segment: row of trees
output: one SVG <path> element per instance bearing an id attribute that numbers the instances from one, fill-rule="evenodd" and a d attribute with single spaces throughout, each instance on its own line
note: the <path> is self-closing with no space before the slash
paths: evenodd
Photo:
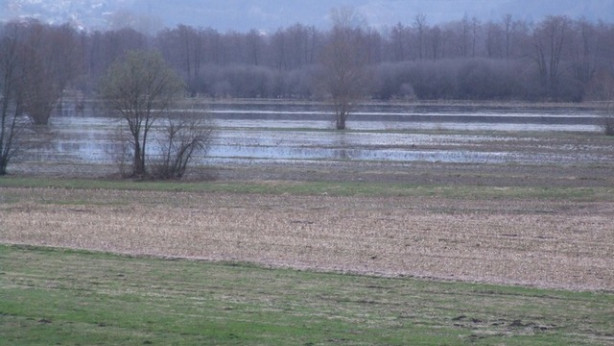
<path id="1" fill-rule="evenodd" d="M 203 29 L 180 25 L 149 37 L 130 28 L 103 32 L 78 31 L 68 25 L 49 25 L 33 20 L 6 23 L 0 27 L 0 175 L 16 147 L 11 145 L 27 120 L 39 125 L 46 125 L 52 111 L 67 89 L 80 92 L 84 97 L 100 95 L 126 121 L 132 137 L 133 171 L 135 175 L 144 175 L 146 143 L 154 112 L 165 109 L 181 90 L 188 96 L 329 99 L 334 107 L 336 127 L 343 130 L 353 102 L 362 97 L 379 98 L 444 99 L 581 101 L 588 98 L 610 100 L 614 78 L 614 25 L 575 20 L 559 16 L 547 18 L 536 24 L 515 20 L 510 16 L 504 16 L 501 21 L 484 23 L 465 17 L 461 21 L 438 25 L 429 25 L 426 16 L 417 15 L 410 25 L 398 24 L 385 31 L 375 31 L 352 9 L 343 8 L 332 11 L 333 26 L 328 32 L 299 24 L 265 35 L 256 31 L 220 33 L 212 29 Z M 164 82 L 156 86 L 156 79 L 148 74 L 152 71 L 163 71 Z M 174 129 L 191 127 L 169 124 L 171 139 Z M 136 51 L 154 54 L 141 56 L 130 53 Z M 173 74 L 160 67 L 169 65 Z M 177 73 L 181 82 L 174 80 Z"/>
<path id="2" fill-rule="evenodd" d="M 355 29 L 346 42 L 352 44 L 372 73 L 371 82 L 365 91 L 372 97 L 385 99 L 399 97 L 459 99 L 506 99 L 572 101 L 601 97 L 600 78 L 614 74 L 614 25 L 603 23 L 594 23 L 557 16 L 532 24 L 505 16 L 499 21 L 482 23 L 474 19 L 464 18 L 460 21 L 439 25 L 429 25 L 426 16 L 419 15 L 408 25 L 398 24 L 384 32 L 371 29 L 359 21 L 337 23 Z M 276 31 L 271 35 L 261 35 L 255 31 L 244 34 L 232 33 L 221 34 L 211 29 L 200 29 L 184 26 L 164 30 L 150 40 L 187 81 L 192 93 L 210 96 L 255 97 L 294 97 L 307 98 L 321 96 L 321 85 L 314 80 L 332 41 L 338 40 L 339 24 L 327 31 L 320 31 L 313 27 L 298 25 Z M 481 90 L 496 91 L 485 93 Z"/>
<path id="3" fill-rule="evenodd" d="M 352 10 L 337 10 L 336 25 L 325 31 L 299 24 L 268 34 L 252 31 L 245 33 L 219 31 L 181 25 L 163 30 L 153 37 L 128 28 L 103 32 L 80 32 L 67 25 L 49 25 L 34 21 L 4 24 L 0 29 L 0 36 L 14 38 L 21 43 L 31 85 L 28 89 L 34 101 L 24 104 L 35 114 L 38 122 L 44 123 L 54 100 L 68 84 L 87 93 L 92 93 L 101 77 L 112 63 L 128 50 L 157 49 L 185 81 L 191 94 L 217 97 L 314 98 L 323 94 L 319 73 L 334 41 L 353 46 L 372 74 L 364 91 L 371 97 L 385 99 L 399 97 L 462 99 L 518 99 L 564 101 L 580 101 L 603 96 L 600 87 L 603 77 L 614 75 L 614 25 L 577 20 L 559 16 L 547 18 L 537 23 L 514 20 L 509 14 L 498 21 L 483 22 L 465 17 L 459 21 L 429 26 L 427 16 L 418 15 L 407 24 L 400 23 L 382 31 L 371 29 Z M 339 27 L 351 28 L 352 32 L 339 39 Z"/>

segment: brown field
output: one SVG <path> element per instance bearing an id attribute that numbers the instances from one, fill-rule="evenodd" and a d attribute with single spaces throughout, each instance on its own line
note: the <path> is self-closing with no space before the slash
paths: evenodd
<path id="1" fill-rule="evenodd" d="M 522 285 L 579 290 L 614 290 L 614 202 L 608 198 L 595 201 L 575 199 L 468 197 L 377 197 L 312 195 L 308 196 L 204 192 L 176 192 L 0 187 L 0 242 L 76 248 L 132 254 L 228 261 L 251 262 L 266 266 L 393 276 L 411 276 L 439 279 Z"/>

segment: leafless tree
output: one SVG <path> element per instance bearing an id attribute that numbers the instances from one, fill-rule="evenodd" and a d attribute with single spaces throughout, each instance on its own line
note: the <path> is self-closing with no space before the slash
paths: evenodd
<path id="1" fill-rule="evenodd" d="M 23 77 L 24 86 L 23 95 L 23 110 L 37 125 L 46 125 L 53 110 L 67 85 L 80 72 L 79 56 L 76 32 L 69 25 L 56 26 L 46 25 L 34 20 L 23 22 L 15 23 L 20 32 L 20 41 L 22 46 L 21 59 L 25 67 Z"/>
<path id="2" fill-rule="evenodd" d="M 18 32 L 14 26 L 12 28 L 6 27 L 6 33 L 0 33 L 0 175 L 5 175 L 7 172 L 7 167 L 10 161 L 19 150 L 19 141 L 28 123 L 25 118 L 21 116 L 22 112 L 22 95 L 23 89 L 22 78 L 24 71 L 21 58 L 20 49 L 20 44 L 16 36 Z"/>
<path id="3" fill-rule="evenodd" d="M 255 66 L 258 66 L 262 64 L 264 59 L 263 58 L 265 47 L 265 41 L 262 34 L 254 29 L 247 34 L 246 39 L 246 46 L 248 61 L 249 63 Z"/>
<path id="4" fill-rule="evenodd" d="M 175 114 L 165 119 L 165 123 L 161 128 L 161 138 L 157 141 L 160 149 L 160 154 L 158 158 L 153 160 L 153 176 L 157 178 L 166 179 L 175 179 L 183 177 L 190 162 L 197 153 L 205 155 L 208 149 L 212 139 L 213 127 L 211 122 L 208 118 L 189 113 L 183 113 L 181 114 Z"/>
<path id="5" fill-rule="evenodd" d="M 511 52 L 512 34 L 513 26 L 512 15 L 508 14 L 506 14 L 503 18 L 503 24 L 505 40 L 504 39 L 505 53 L 505 58 L 508 59 L 511 57 Z"/>
<path id="6" fill-rule="evenodd" d="M 551 98 L 558 99 L 560 72 L 560 67 L 570 28 L 570 21 L 567 17 L 559 16 L 552 16 L 543 21 L 535 31 L 533 36 L 535 51 L 535 59 L 538 66 L 540 79 L 543 87 Z"/>
<path id="7" fill-rule="evenodd" d="M 347 7 L 333 11 L 334 26 L 329 35 L 328 42 L 323 51 L 322 60 L 324 85 L 332 100 L 335 114 L 335 121 L 336 129 L 343 131 L 346 127 L 346 122 L 351 110 L 352 104 L 362 97 L 367 89 L 368 75 L 367 57 L 364 42 L 363 21 L 357 13 Z"/>
<path id="8" fill-rule="evenodd" d="M 133 149 L 133 170 L 132 175 L 136 177 L 143 177 L 147 175 L 146 164 L 146 153 L 150 131 L 155 122 L 164 112 L 168 111 L 172 104 L 184 89 L 183 84 L 179 78 L 165 63 L 161 56 L 157 52 L 145 51 L 131 51 L 122 59 L 111 66 L 101 83 L 100 90 L 102 98 L 111 110 L 126 121 L 130 132 Z"/>
<path id="9" fill-rule="evenodd" d="M 180 67 L 179 70 L 184 78 L 191 96 L 195 96 L 197 92 L 196 88 L 198 75 L 199 77 L 202 62 L 203 48 L 199 32 L 190 26 L 180 25 L 176 28 L 171 30 L 167 29 L 159 33 L 157 38 L 158 44 L 165 58 L 170 64 Z"/>
<path id="10" fill-rule="evenodd" d="M 504 32 L 501 26 L 497 23 L 490 22 L 486 24 L 485 35 L 485 44 L 486 54 L 488 58 L 500 58 L 504 56 L 504 50 L 503 46 L 505 45 Z"/>
<path id="11" fill-rule="evenodd" d="M 315 28 L 306 26 L 300 24 L 296 24 L 285 29 L 279 29 L 271 38 L 269 48 L 271 52 L 271 56 L 272 60 L 269 65 L 281 70 L 295 70 L 314 63 L 315 61 L 315 50 L 317 49 L 318 39 Z"/>
<path id="12" fill-rule="evenodd" d="M 435 61 L 441 58 L 441 52 L 444 41 L 440 27 L 436 25 L 429 30 L 428 35 L 431 51 L 431 57 L 433 61 Z"/>
<path id="13" fill-rule="evenodd" d="M 389 45 L 391 50 L 390 55 L 391 61 L 398 62 L 406 60 L 408 56 L 408 50 L 407 43 L 409 40 L 408 35 L 408 29 L 401 23 L 397 23 L 392 29 L 390 33 Z"/>
<path id="14" fill-rule="evenodd" d="M 147 49 L 148 45 L 147 39 L 145 35 L 132 29 L 125 28 L 117 31 L 110 31 L 102 32 L 96 31 L 85 35 L 82 45 L 83 49 L 83 77 L 82 86 L 83 90 L 89 94 L 98 86 L 101 78 L 111 65 L 130 50 L 138 50 Z"/>
<path id="15" fill-rule="evenodd" d="M 579 81 L 584 84 L 588 83 L 593 77 L 595 73 L 596 63 L 596 56 L 597 36 L 595 26 L 591 23 L 584 19 L 575 22 L 573 26 L 574 28 L 574 40 L 572 56 L 572 67 L 575 78 Z"/>
<path id="16" fill-rule="evenodd" d="M 426 15 L 422 14 L 417 14 L 414 20 L 414 25 L 417 35 L 417 41 L 418 59 L 423 61 L 424 55 L 425 37 L 425 33 L 428 29 L 428 27 L 426 19 Z"/>

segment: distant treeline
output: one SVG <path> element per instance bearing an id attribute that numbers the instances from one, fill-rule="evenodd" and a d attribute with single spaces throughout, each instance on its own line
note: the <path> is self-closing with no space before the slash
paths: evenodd
<path id="1" fill-rule="evenodd" d="M 483 22 L 468 18 L 440 25 L 430 25 L 425 16 L 418 15 L 406 24 L 398 24 L 384 31 L 377 31 L 366 26 L 354 28 L 353 32 L 359 39 L 353 41 L 365 57 L 370 74 L 367 96 L 373 99 L 430 99 L 515 100 L 579 101 L 612 99 L 614 92 L 614 24 L 596 23 L 559 16 L 549 17 L 537 23 L 514 20 L 511 16 L 505 16 L 499 21 Z M 154 49 L 159 51 L 168 63 L 184 78 L 191 96 L 251 98 L 291 98 L 308 99 L 326 97 L 318 81 L 321 74 L 323 51 L 332 33 L 300 24 L 278 30 L 271 34 L 262 34 L 255 30 L 246 33 L 232 32 L 221 33 L 211 28 L 197 28 L 183 25 L 163 30 L 154 36 L 144 34 L 129 28 L 118 30 L 88 32 L 76 30 L 68 25 L 51 25 L 32 20 L 4 23 L 0 28 L 0 50 L 12 49 L 12 44 L 18 44 L 27 63 L 25 76 L 34 92 L 60 94 L 67 89 L 80 90 L 86 95 L 94 95 L 98 82 L 109 66 L 127 51 L 138 49 Z"/>

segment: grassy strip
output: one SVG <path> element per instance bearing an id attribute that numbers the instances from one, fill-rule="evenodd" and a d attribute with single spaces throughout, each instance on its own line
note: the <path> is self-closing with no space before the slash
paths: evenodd
<path id="1" fill-rule="evenodd" d="M 614 341 L 611 324 L 614 293 L 585 293 L 419 280 L 408 278 L 396 279 L 269 269 L 239 264 L 217 264 L 197 261 L 136 258 L 80 251 L 0 245 L 0 334 L 7 344 L 263 344 L 269 345 L 368 344 L 439 345 L 443 344 L 516 345 L 608 344 Z"/>
<path id="2" fill-rule="evenodd" d="M 41 188 L 85 189 L 124 190 L 174 192 L 205 192 L 279 195 L 283 194 L 300 195 L 361 196 L 392 197 L 435 197 L 477 199 L 499 199 L 520 198 L 587 201 L 608 200 L 614 200 L 614 187 L 597 189 L 580 187 L 505 187 L 458 185 L 424 185 L 389 183 L 357 182 L 277 182 L 195 182 L 110 180 L 100 179 L 55 179 L 31 177 L 2 177 L 0 181 L 0 187 Z"/>

